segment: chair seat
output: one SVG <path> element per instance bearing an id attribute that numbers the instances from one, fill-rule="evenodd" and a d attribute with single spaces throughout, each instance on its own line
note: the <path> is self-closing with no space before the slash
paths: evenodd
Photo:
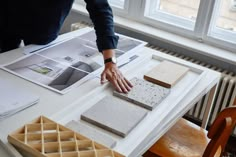
<path id="1" fill-rule="evenodd" d="M 236 124 L 236 106 L 232 106 L 224 109 L 217 115 L 217 117 L 212 124 L 208 132 L 200 127 L 184 119 L 179 120 L 179 121 L 148 150 L 147 153 L 151 153 L 163 157 L 218 157 L 222 156 L 226 145 L 229 138 Z M 236 98 L 235 101 L 236 104 Z"/>
<path id="2" fill-rule="evenodd" d="M 196 125 L 182 118 L 159 140 L 149 149 L 149 151 L 162 157 L 200 157 L 202 156 L 207 145 L 209 141 L 208 137 L 207 136 L 207 131 Z"/>

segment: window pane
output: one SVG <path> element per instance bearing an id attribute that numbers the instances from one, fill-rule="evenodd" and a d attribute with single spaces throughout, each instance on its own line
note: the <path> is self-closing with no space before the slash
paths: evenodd
<path id="1" fill-rule="evenodd" d="M 124 7 L 125 1 L 128 1 L 126 0 L 108 0 L 108 1 L 110 5 L 110 6 L 115 7 L 120 9 L 124 9 Z M 84 0 L 75 0 L 75 3 L 77 3 L 85 5 L 86 4 Z"/>
<path id="2" fill-rule="evenodd" d="M 200 2 L 200 0 L 147 0 L 147 4 L 145 10 L 145 16 L 158 21 L 164 22 L 169 24 L 187 29 L 193 31 L 194 29 L 197 16 Z"/>
<path id="3" fill-rule="evenodd" d="M 219 14 L 216 21 L 216 25 L 218 28 L 222 28 L 222 29 L 236 32 L 236 0 L 221 0 L 221 3 L 219 9 Z"/>
<path id="4" fill-rule="evenodd" d="M 212 19 L 210 27 L 208 34 L 208 36 L 213 37 L 213 38 L 218 40 L 219 39 L 227 42 L 234 45 L 235 48 L 236 40 L 236 9 L 234 4 L 235 0 L 216 0 L 212 16 Z"/>
<path id="5" fill-rule="evenodd" d="M 199 6 L 200 2 L 200 0 L 160 0 L 160 4 L 161 5 L 157 6 L 159 10 L 178 16 L 182 17 L 195 21 L 197 16 Z"/>
<path id="6" fill-rule="evenodd" d="M 125 0 L 108 0 L 108 1 L 111 6 L 119 8 L 124 9 L 124 6 Z"/>

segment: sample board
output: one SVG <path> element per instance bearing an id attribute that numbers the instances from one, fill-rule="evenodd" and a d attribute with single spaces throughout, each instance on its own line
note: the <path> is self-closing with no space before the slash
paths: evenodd
<path id="1" fill-rule="evenodd" d="M 124 93 L 120 93 L 116 91 L 113 92 L 113 96 L 114 95 L 123 99 L 131 102 L 136 104 L 149 110 L 153 110 L 165 97 L 167 97 L 170 92 L 170 89 L 154 84 L 145 80 L 134 77 L 134 78 L 129 81 L 132 83 L 133 87 L 130 92 L 126 94 Z"/>
<path id="2" fill-rule="evenodd" d="M 81 115 L 81 119 L 102 128 L 106 130 L 114 133 L 122 137 L 123 137 L 127 136 L 130 131 L 136 126 L 138 125 L 141 120 L 145 117 L 148 111 L 147 110 L 121 99 L 111 96 L 106 96 L 101 100 L 86 111 Z"/>
<path id="3" fill-rule="evenodd" d="M 145 79 L 156 84 L 169 88 L 170 88 L 179 80 L 188 72 L 189 68 L 186 67 L 169 61 L 162 61 L 161 63 L 154 68 L 150 70 L 147 74 L 144 75 L 144 79 Z"/>

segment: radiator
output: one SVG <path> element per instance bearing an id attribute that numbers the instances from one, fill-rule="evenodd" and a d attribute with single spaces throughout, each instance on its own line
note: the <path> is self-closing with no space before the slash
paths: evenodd
<path id="1" fill-rule="evenodd" d="M 217 71 L 221 73 L 221 78 L 217 88 L 216 91 L 215 99 L 213 101 L 213 105 L 212 110 L 208 124 L 209 127 L 213 122 L 220 111 L 225 108 L 231 106 L 236 103 L 234 102 L 236 95 L 236 74 L 233 73 L 216 67 L 193 59 L 179 54 L 156 46 L 149 45 L 147 46 L 151 48 L 170 55 L 183 59 L 191 62 Z M 202 97 L 186 115 L 188 117 L 196 121 L 202 122 L 205 109 L 206 109 L 207 103 L 209 97 L 209 93 L 208 93 Z M 233 134 L 235 137 L 236 135 L 236 129 L 235 127 Z"/>
<path id="2" fill-rule="evenodd" d="M 236 103 L 236 102 L 234 102 L 236 95 L 236 74 L 233 73 L 211 65 L 202 62 L 189 57 L 187 57 L 183 55 L 179 55 L 178 53 L 170 51 L 166 49 L 162 48 L 152 45 L 148 44 L 147 47 L 151 48 L 170 55 L 186 60 L 191 62 L 211 69 L 219 72 L 222 74 L 221 77 L 220 81 L 217 87 L 216 92 L 215 99 L 213 100 L 213 104 L 212 111 L 210 115 L 210 118 L 208 122 L 208 126 L 210 126 L 213 122 L 220 111 L 225 108 L 231 106 Z M 208 93 L 202 97 L 186 115 L 187 116 L 195 121 L 202 122 L 205 109 L 206 109 L 207 103 L 209 97 L 209 93 Z M 81 22 L 77 23 L 75 23 L 71 25 L 71 31 L 89 26 L 91 27 L 92 25 L 91 23 Z M 236 135 L 236 129 L 235 127 L 233 134 L 235 137 Z"/>

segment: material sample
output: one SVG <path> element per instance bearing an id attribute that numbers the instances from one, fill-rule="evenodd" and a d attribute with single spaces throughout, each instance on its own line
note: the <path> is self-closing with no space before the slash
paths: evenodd
<path id="1" fill-rule="evenodd" d="M 130 92 L 127 93 L 127 94 L 116 92 L 118 91 L 114 91 L 113 94 L 114 95 L 121 98 L 136 104 L 149 110 L 153 110 L 170 92 L 170 89 L 154 84 L 145 80 L 141 79 L 135 77 L 129 81 L 132 83 L 133 87 Z"/>
<path id="2" fill-rule="evenodd" d="M 124 100 L 111 96 L 106 96 L 101 100 L 81 115 L 81 119 L 102 128 L 106 130 L 114 133 L 122 137 L 123 137 L 127 136 L 130 131 L 136 127 L 139 123 L 146 115 L 148 111 L 147 110 L 132 104 Z"/>

